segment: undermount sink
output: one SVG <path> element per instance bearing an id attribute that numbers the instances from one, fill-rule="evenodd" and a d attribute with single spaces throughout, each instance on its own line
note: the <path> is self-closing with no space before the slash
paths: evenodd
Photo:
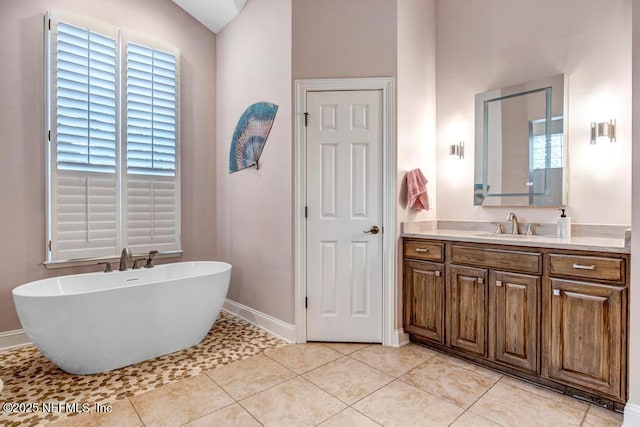
<path id="1" fill-rule="evenodd" d="M 511 240 L 515 239 L 520 240 L 531 240 L 541 236 L 521 234 L 499 233 L 484 232 L 480 232 L 475 234 L 476 237 L 490 238 L 501 239 Z"/>

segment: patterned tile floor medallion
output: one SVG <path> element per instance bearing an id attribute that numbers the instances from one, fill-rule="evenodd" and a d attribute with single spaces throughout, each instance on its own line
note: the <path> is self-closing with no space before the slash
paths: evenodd
<path id="1" fill-rule="evenodd" d="M 282 341 L 237 317 L 221 312 L 214 326 L 202 342 L 197 345 L 184 350 L 109 372 L 85 376 L 68 374 L 58 368 L 31 345 L 8 351 L 0 352 L 0 377 L 4 382 L 4 388 L 0 394 L 0 403 L 12 402 L 17 403 L 35 402 L 72 403 L 107 404 L 143 393 L 160 387 L 166 384 L 182 380 L 247 357 L 285 345 Z M 74 413 L 37 411 L 20 413 L 8 413 L 1 411 L 0 416 L 0 425 L 18 426 L 47 424 L 63 417 L 75 415 Z"/>

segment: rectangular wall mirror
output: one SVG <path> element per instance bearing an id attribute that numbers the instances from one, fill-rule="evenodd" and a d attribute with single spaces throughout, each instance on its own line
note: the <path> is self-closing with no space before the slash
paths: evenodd
<path id="1" fill-rule="evenodd" d="M 551 77 L 477 94 L 475 98 L 475 146 L 474 205 L 487 206 L 561 206 L 566 204 L 567 196 L 567 85 L 567 78 L 562 74 Z"/>

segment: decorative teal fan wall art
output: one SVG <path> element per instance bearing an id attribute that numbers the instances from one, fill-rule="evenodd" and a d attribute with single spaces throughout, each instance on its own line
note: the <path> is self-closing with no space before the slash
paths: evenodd
<path id="1" fill-rule="evenodd" d="M 247 108 L 240 118 L 233 134 L 229 159 L 229 174 L 254 165 L 258 168 L 258 162 L 272 126 L 278 109 L 278 105 L 265 102 L 260 102 L 252 105 Z"/>

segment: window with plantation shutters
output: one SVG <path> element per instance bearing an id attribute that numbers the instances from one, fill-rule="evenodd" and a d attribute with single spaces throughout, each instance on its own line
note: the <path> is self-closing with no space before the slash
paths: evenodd
<path id="1" fill-rule="evenodd" d="M 136 254 L 151 250 L 180 251 L 179 119 L 178 84 L 178 53 L 172 48 L 159 48 L 152 43 L 132 41 L 115 28 L 100 24 L 87 24 L 77 19 L 51 19 L 47 16 L 45 22 L 47 34 L 46 49 L 48 59 L 46 73 L 48 114 L 46 126 L 47 142 L 47 233 L 48 237 L 47 264 L 89 258 L 105 258 L 118 256 L 123 247 L 131 247 Z"/>
<path id="2" fill-rule="evenodd" d="M 139 247 L 146 250 L 170 247 L 174 244 L 177 231 L 176 226 L 178 216 L 176 174 L 176 137 L 177 133 L 176 106 L 176 57 L 169 53 L 128 41 L 126 45 L 126 167 L 127 180 L 126 201 L 126 224 L 127 230 L 126 245 L 130 247 Z"/>

